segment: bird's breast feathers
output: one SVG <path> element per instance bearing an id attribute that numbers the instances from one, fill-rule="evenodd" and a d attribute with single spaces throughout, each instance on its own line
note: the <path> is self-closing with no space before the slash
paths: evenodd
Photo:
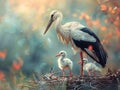
<path id="1" fill-rule="evenodd" d="M 62 32 L 59 30 L 57 30 L 57 35 L 60 41 L 64 44 L 68 45 L 70 41 L 70 38 L 68 34 L 70 33 L 65 32 L 67 33 Z"/>
<path id="2" fill-rule="evenodd" d="M 72 61 L 70 59 L 66 58 L 62 60 L 60 59 L 58 60 L 58 64 L 65 66 L 64 65 L 72 64 Z"/>
<path id="3" fill-rule="evenodd" d="M 97 71 L 101 71 L 101 69 L 99 67 L 92 63 L 88 63 L 84 65 L 83 69 L 87 71 L 90 70 Z"/>

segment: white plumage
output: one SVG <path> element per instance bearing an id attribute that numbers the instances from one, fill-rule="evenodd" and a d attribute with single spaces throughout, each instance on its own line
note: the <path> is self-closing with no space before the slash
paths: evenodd
<path id="1" fill-rule="evenodd" d="M 88 62 L 87 58 L 85 58 L 83 59 L 84 63 L 83 69 L 85 72 L 86 70 L 89 76 L 94 75 L 96 75 L 96 72 L 101 72 L 101 69 L 96 65 L 94 64 L 96 63 Z"/>
<path id="2" fill-rule="evenodd" d="M 67 54 L 66 51 L 60 51 L 56 56 L 56 57 L 60 57 L 58 59 L 58 67 L 62 70 L 63 74 L 64 75 L 65 75 L 65 71 L 63 70 L 69 70 L 70 72 L 70 76 L 72 76 L 72 72 L 73 62 L 68 58 L 66 58 Z"/>
<path id="3" fill-rule="evenodd" d="M 72 39 L 78 40 L 82 40 L 86 41 L 95 42 L 96 40 L 93 36 L 89 35 L 89 34 L 79 30 L 86 27 L 78 22 L 73 22 L 75 21 L 67 23 L 63 25 L 61 25 L 62 17 L 63 17 L 61 12 L 55 10 L 53 11 L 52 11 L 50 15 L 51 19 L 49 22 L 49 23 L 44 33 L 45 34 L 46 33 L 48 29 L 51 25 L 53 21 L 56 21 L 56 29 L 57 35 L 61 42 L 65 44 L 67 44 L 71 43 L 73 49 L 79 51 L 75 44 L 74 44 Z"/>
<path id="4" fill-rule="evenodd" d="M 74 36 L 74 39 L 80 41 L 80 40 L 92 42 L 96 42 L 96 39 L 92 36 L 91 36 L 87 33 L 85 33 L 81 31 L 79 29 L 77 30 L 73 30 L 75 31 L 71 30 L 71 33 L 70 33 L 73 38 Z"/>
<path id="5" fill-rule="evenodd" d="M 107 58 L 107 54 L 102 45 L 99 39 L 95 33 L 90 29 L 86 27 L 78 22 L 70 22 L 63 24 L 61 23 L 62 21 L 63 16 L 61 12 L 56 10 L 55 10 L 51 12 L 49 22 L 44 32 L 44 34 L 48 31 L 53 22 L 57 23 L 56 24 L 56 29 L 57 35 L 61 42 L 68 45 L 69 44 L 71 44 L 73 51 L 78 52 L 80 52 L 80 50 L 85 52 L 94 60 L 98 63 L 102 65 L 104 67 L 105 67 Z M 93 49 L 91 50 L 89 50 L 89 46 L 92 45 Z M 84 57 L 82 55 L 82 53 L 80 57 Z M 82 58 L 81 59 L 82 61 Z"/>

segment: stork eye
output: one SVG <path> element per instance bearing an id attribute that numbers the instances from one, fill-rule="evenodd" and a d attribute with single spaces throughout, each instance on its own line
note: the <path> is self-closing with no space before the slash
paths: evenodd
<path id="1" fill-rule="evenodd" d="M 63 54 L 63 52 L 59 53 L 62 54 Z"/>
<path id="2" fill-rule="evenodd" d="M 54 15 L 52 13 L 51 17 L 52 19 Z"/>

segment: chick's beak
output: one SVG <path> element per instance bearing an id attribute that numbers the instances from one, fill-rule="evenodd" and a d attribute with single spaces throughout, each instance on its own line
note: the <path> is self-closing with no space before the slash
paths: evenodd
<path id="1" fill-rule="evenodd" d="M 49 29 L 53 22 L 53 21 L 52 17 L 49 21 L 47 26 L 44 32 L 45 35 L 46 33 Z"/>
<path id="2" fill-rule="evenodd" d="M 61 54 L 57 54 L 56 57 L 62 56 L 61 55 Z"/>

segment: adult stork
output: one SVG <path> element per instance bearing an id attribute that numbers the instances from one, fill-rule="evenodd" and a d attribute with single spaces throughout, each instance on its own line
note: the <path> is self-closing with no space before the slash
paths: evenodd
<path id="1" fill-rule="evenodd" d="M 63 15 L 62 14 L 60 11 L 55 10 L 50 13 L 50 19 L 48 24 L 44 32 L 45 35 L 46 33 L 49 29 L 52 24 L 52 23 L 56 21 L 56 29 L 57 35 L 61 42 L 66 43 L 64 44 L 68 44 L 70 43 L 73 49 L 78 52 L 79 50 L 80 52 L 81 61 L 83 62 L 83 58 L 83 56 L 82 51 L 86 52 L 89 56 L 103 67 L 105 67 L 107 59 L 107 54 L 102 45 L 99 39 L 95 33 L 90 29 L 87 27 L 86 27 L 78 22 L 69 22 L 63 25 L 61 23 Z M 91 51 L 89 48 L 91 48 L 92 47 Z M 83 72 L 83 69 L 80 71 Z M 82 62 L 82 67 L 83 65 L 83 64 Z"/>

